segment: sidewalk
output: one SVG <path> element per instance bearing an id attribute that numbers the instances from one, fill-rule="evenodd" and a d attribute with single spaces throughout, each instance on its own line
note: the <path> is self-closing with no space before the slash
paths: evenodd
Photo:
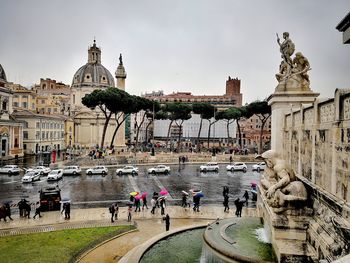
<path id="1" fill-rule="evenodd" d="M 43 212 L 41 218 L 36 219 L 32 219 L 33 212 L 30 219 L 22 218 L 15 214 L 12 221 L 4 222 L 0 222 L 0 236 L 53 231 L 63 229 L 108 226 L 120 224 L 123 225 L 136 223 L 138 231 L 111 240 L 85 254 L 79 262 L 114 262 L 119 259 L 132 249 L 158 234 L 166 231 L 159 208 L 154 215 L 150 213 L 150 209 L 146 209 L 138 213 L 132 212 L 132 222 L 127 222 L 127 208 L 123 207 L 119 208 L 118 220 L 113 223 L 110 220 L 110 214 L 107 207 L 105 208 L 79 209 L 71 210 L 71 220 L 65 220 L 63 215 L 58 211 L 50 212 Z M 219 218 L 229 218 L 234 216 L 234 209 L 228 213 L 223 212 L 224 208 L 220 206 L 201 206 L 201 212 L 195 212 L 191 209 L 185 209 L 178 206 L 168 206 L 165 211 L 171 217 L 171 229 L 191 225 L 203 224 Z M 252 208 L 245 208 L 243 211 L 243 216 L 256 216 L 256 210 Z"/>

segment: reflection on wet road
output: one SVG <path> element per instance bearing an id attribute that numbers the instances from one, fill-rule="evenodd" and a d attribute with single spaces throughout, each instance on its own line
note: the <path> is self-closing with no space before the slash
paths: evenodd
<path id="1" fill-rule="evenodd" d="M 115 173 L 116 168 L 109 168 L 109 172 L 107 176 L 97 175 L 86 175 L 84 170 L 81 176 L 66 176 L 58 182 L 47 182 L 46 176 L 41 177 L 41 180 L 30 184 L 21 184 L 21 177 L 24 175 L 12 175 L 0 174 L 0 202 L 10 201 L 11 200 L 15 203 L 24 197 L 33 202 L 38 201 L 39 197 L 38 191 L 43 187 L 58 184 L 62 191 L 61 194 L 63 198 L 71 199 L 73 205 L 81 207 L 102 206 L 106 203 L 116 200 L 125 201 L 129 199 L 129 193 L 135 191 L 148 192 L 150 197 L 154 191 L 159 192 L 162 188 L 166 188 L 170 194 L 168 201 L 180 202 L 182 190 L 188 191 L 190 189 L 201 189 L 204 194 L 203 202 L 222 204 L 222 194 L 223 186 L 228 186 L 230 190 L 231 201 L 235 197 L 242 197 L 245 190 L 249 190 L 251 181 L 258 181 L 260 177 L 259 173 L 253 172 L 249 164 L 247 173 L 239 172 L 227 172 L 225 163 L 220 165 L 220 169 L 218 173 L 213 172 L 203 173 L 199 172 L 199 165 L 186 164 L 181 166 L 175 165 L 171 166 L 171 173 L 168 175 L 151 175 L 147 174 L 147 169 L 152 166 L 139 166 L 139 175 L 135 176 L 129 175 L 117 176 Z"/>

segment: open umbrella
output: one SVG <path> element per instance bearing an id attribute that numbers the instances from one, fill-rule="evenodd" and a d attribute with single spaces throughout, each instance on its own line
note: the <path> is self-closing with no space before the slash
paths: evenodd
<path id="1" fill-rule="evenodd" d="M 140 193 L 135 191 L 133 192 L 131 192 L 130 195 L 132 196 L 136 196 Z"/>
<path id="2" fill-rule="evenodd" d="M 254 181 L 252 181 L 251 184 L 252 187 L 254 187 L 258 184 Z"/>
<path id="3" fill-rule="evenodd" d="M 142 197 L 144 197 L 148 195 L 147 191 L 146 193 L 145 191 L 143 194 L 142 192 Z"/>
<path id="4" fill-rule="evenodd" d="M 182 193 L 186 195 L 189 195 L 186 191 L 182 190 Z"/>
<path id="5" fill-rule="evenodd" d="M 198 192 L 194 195 L 197 197 L 204 197 L 204 194 L 202 192 Z"/>
<path id="6" fill-rule="evenodd" d="M 136 195 L 135 198 L 136 200 L 140 200 L 142 197 L 140 195 Z"/>
<path id="7" fill-rule="evenodd" d="M 72 201 L 69 199 L 63 199 L 59 202 L 62 203 L 69 203 Z"/>
<path id="8" fill-rule="evenodd" d="M 166 189 L 162 189 L 160 192 L 160 195 L 164 195 L 162 196 L 167 195 L 170 193 L 166 190 Z"/>

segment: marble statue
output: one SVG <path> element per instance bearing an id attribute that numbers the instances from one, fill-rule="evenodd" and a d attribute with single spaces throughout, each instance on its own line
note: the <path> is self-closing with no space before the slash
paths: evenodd
<path id="1" fill-rule="evenodd" d="M 119 61 L 120 65 L 123 65 L 122 56 L 122 54 L 120 52 Z"/>
<path id="2" fill-rule="evenodd" d="M 303 202 L 307 200 L 307 194 L 306 189 L 302 182 L 297 180 L 297 178 L 293 170 L 286 162 L 286 161 L 280 158 L 276 151 L 272 150 L 268 150 L 261 155 L 256 158 L 263 158 L 266 164 L 266 169 L 261 180 L 262 192 L 267 198 L 267 203 L 272 207 L 274 212 L 280 213 L 288 209 L 294 208 L 303 204 Z"/>
<path id="3" fill-rule="evenodd" d="M 300 52 L 296 52 L 294 59 L 292 56 L 295 50 L 295 45 L 289 37 L 289 33 L 284 31 L 283 36 L 284 40 L 281 44 L 278 34 L 277 35 L 277 42 L 280 47 L 281 56 L 282 60 L 279 67 L 279 72 L 275 75 L 277 80 L 279 83 L 277 87 L 277 91 L 305 91 L 310 90 L 310 82 L 308 74 L 308 71 L 311 70 L 310 65 L 308 59 Z"/>

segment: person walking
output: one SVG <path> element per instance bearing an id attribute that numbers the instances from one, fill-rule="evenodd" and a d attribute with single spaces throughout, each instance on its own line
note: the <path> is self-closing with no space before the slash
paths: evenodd
<path id="1" fill-rule="evenodd" d="M 140 212 L 141 211 L 140 208 L 141 204 L 140 203 L 140 199 L 139 198 L 135 198 L 135 212 Z"/>
<path id="2" fill-rule="evenodd" d="M 235 201 L 236 210 L 235 214 L 237 217 L 241 217 L 242 209 L 244 202 L 243 200 L 243 202 L 239 200 L 241 199 L 237 198 Z"/>
<path id="3" fill-rule="evenodd" d="M 167 213 L 165 217 L 163 217 L 164 222 L 165 220 L 166 231 L 169 231 L 170 225 L 170 217 Z"/>
<path id="4" fill-rule="evenodd" d="M 190 205 L 187 201 L 187 194 L 183 193 L 182 196 L 182 205 L 181 206 L 185 208 L 188 206 L 189 208 L 190 206 Z"/>
<path id="5" fill-rule="evenodd" d="M 142 204 L 142 209 L 143 211 L 145 206 L 147 210 L 148 208 L 147 203 L 147 199 L 146 195 L 143 195 L 142 198 L 143 206 Z"/>
<path id="6" fill-rule="evenodd" d="M 27 201 L 25 201 L 24 204 L 24 208 L 25 212 L 24 217 L 27 217 L 28 219 L 30 218 L 30 214 L 31 208 L 30 203 L 29 205 Z"/>
<path id="7" fill-rule="evenodd" d="M 194 196 L 193 197 L 193 202 L 194 204 L 193 208 L 194 212 L 199 212 L 200 201 L 200 197 L 196 195 Z"/>
<path id="8" fill-rule="evenodd" d="M 115 209 L 115 218 L 113 219 L 118 220 L 119 207 L 117 201 L 114 205 Z"/>
<path id="9" fill-rule="evenodd" d="M 36 205 L 37 205 L 34 216 L 33 217 L 34 220 L 38 214 L 39 218 L 41 218 L 42 217 L 40 213 L 41 213 L 41 209 L 40 202 L 37 202 Z"/>
<path id="10" fill-rule="evenodd" d="M 153 197 L 151 200 L 151 207 L 152 205 L 151 213 L 154 214 L 155 214 L 156 205 L 156 201 Z"/>
<path id="11" fill-rule="evenodd" d="M 229 190 L 228 186 L 224 186 L 223 189 L 223 197 L 226 197 L 224 196 L 229 194 Z"/>
<path id="12" fill-rule="evenodd" d="M 224 212 L 229 212 L 229 196 L 227 193 L 224 197 L 224 203 L 223 201 L 224 208 Z"/>
<path id="13" fill-rule="evenodd" d="M 64 211 L 65 213 L 65 219 L 70 219 L 70 204 L 71 203 L 67 202 L 63 204 L 63 208 L 61 212 L 61 215 Z"/>
<path id="14" fill-rule="evenodd" d="M 25 212 L 24 207 L 24 200 L 22 199 L 16 204 L 18 205 L 20 217 L 23 217 L 24 215 L 24 210 Z"/>
<path id="15" fill-rule="evenodd" d="M 163 198 L 162 197 L 160 201 L 161 215 L 164 215 L 165 213 L 165 199 Z"/>
<path id="16" fill-rule="evenodd" d="M 109 211 L 111 214 L 111 221 L 113 224 L 114 220 L 115 213 L 116 209 L 115 211 L 115 205 L 113 204 L 109 207 Z"/>
<path id="17" fill-rule="evenodd" d="M 10 217 L 9 218 L 12 222 L 13 219 L 11 217 L 11 209 L 9 203 L 6 203 L 5 206 L 5 220 L 6 222 L 6 217 Z"/>
<path id="18" fill-rule="evenodd" d="M 245 197 L 246 206 L 248 206 L 248 203 L 249 195 L 247 190 L 245 190 L 245 192 L 243 196 L 244 199 Z"/>
<path id="19" fill-rule="evenodd" d="M 128 208 L 128 220 L 126 221 L 131 222 L 132 216 L 132 205 L 129 205 Z"/>

